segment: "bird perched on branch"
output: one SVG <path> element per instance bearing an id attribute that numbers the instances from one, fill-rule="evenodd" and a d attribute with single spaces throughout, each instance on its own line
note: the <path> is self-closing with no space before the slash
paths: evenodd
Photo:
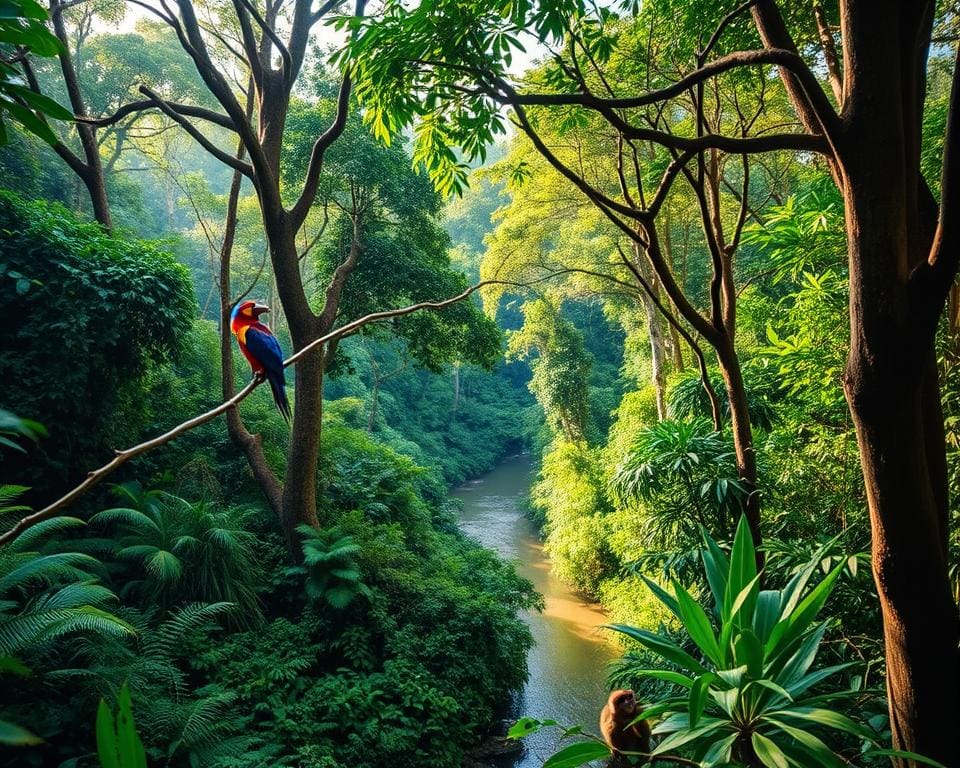
<path id="1" fill-rule="evenodd" d="M 231 330 L 237 339 L 241 351 L 250 364 L 256 378 L 261 381 L 265 379 L 269 382 L 277 408 L 289 424 L 290 418 L 290 408 L 286 393 L 282 350 L 278 341 L 267 325 L 259 320 L 260 315 L 270 311 L 268 306 L 248 300 L 236 305 L 231 314 Z"/>

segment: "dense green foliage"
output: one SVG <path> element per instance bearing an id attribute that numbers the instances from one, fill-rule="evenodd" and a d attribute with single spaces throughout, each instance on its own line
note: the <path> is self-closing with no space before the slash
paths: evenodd
<path id="1" fill-rule="evenodd" d="M 90 526 L 118 530 L 116 542 L 81 535 L 72 546 L 101 554 L 49 554 L 52 539 L 35 556 L 50 562 L 48 582 L 58 584 L 84 565 L 117 590 L 122 599 L 116 613 L 137 639 L 102 637 L 114 621 L 98 607 L 114 594 L 91 580 L 47 594 L 14 624 L 0 623 L 0 637 L 26 638 L 18 628 L 29 617 L 51 640 L 70 635 L 73 651 L 64 658 L 62 643 L 13 642 L 2 645 L 3 653 L 18 654 L 35 671 L 32 677 L 11 684 L 10 717 L 46 741 L 24 757 L 28 765 L 92 749 L 90 724 L 97 700 L 128 680 L 148 756 L 168 755 L 206 765 L 458 765 L 462 752 L 491 722 L 506 690 L 522 685 L 530 636 L 515 611 L 537 604 L 535 592 L 498 558 L 461 537 L 438 477 L 333 416 L 326 429 L 331 446 L 325 474 L 338 524 L 306 539 L 303 566 L 284 566 L 283 546 L 270 520 L 261 513 L 233 509 L 230 517 L 164 493 L 119 489 L 125 506 L 97 513 Z M 43 606 L 54 601 L 78 615 L 68 624 L 53 626 Z M 73 682 L 67 706 L 60 691 L 43 685 L 50 675 Z M 56 518 L 34 537 L 62 528 L 72 519 Z M 364 484 L 357 485 L 357 466 L 363 466 Z M 253 562 L 274 564 L 267 572 Z"/>
<path id="2" fill-rule="evenodd" d="M 19 321 L 0 335 L 0 373 L 5 381 L 16 382 L 4 395 L 4 404 L 16 414 L 48 424 L 54 438 L 42 444 L 42 453 L 30 456 L 31 469 L 13 468 L 9 477 L 35 486 L 41 477 L 53 489 L 62 481 L 75 479 L 95 459 L 105 457 L 117 438 L 129 441 L 143 424 L 129 422 L 120 414 L 125 398 L 135 397 L 133 389 L 151 364 L 170 358 L 182 347 L 184 319 L 194 313 L 193 291 L 185 268 L 154 243 L 108 236 L 96 225 L 80 222 L 59 205 L 26 202 L 10 194 L 0 192 L 0 300 Z"/>
<path id="3" fill-rule="evenodd" d="M 656 728 L 655 752 L 704 767 L 881 766 L 891 739 L 882 619 L 869 565 L 878 504 L 868 509 L 856 432 L 844 392 L 856 271 L 848 268 L 851 214 L 837 190 L 838 167 L 779 81 L 784 59 L 721 60 L 729 52 L 774 46 L 750 18 L 775 5 L 704 0 L 385 1 L 354 15 L 331 3 L 340 50 L 322 52 L 300 23 L 309 4 L 179 2 L 180 23 L 130 18 L 117 0 L 42 8 L 31 0 L 0 1 L 0 299 L 11 318 L 0 330 L 0 532 L 58 496 L 122 449 L 216 406 L 251 370 L 239 354 L 227 365 L 220 311 L 245 297 L 262 299 L 284 353 L 313 328 L 334 328 L 381 310 L 452 298 L 482 279 L 490 284 L 459 303 L 391 318 L 326 344 L 312 411 L 301 388 L 294 411 L 318 414 L 300 443 L 260 387 L 235 408 L 230 435 L 216 419 L 124 465 L 110 480 L 0 548 L 0 741 L 20 765 L 361 768 L 458 768 L 496 723 L 526 680 L 531 634 L 520 614 L 544 606 L 529 582 L 460 531 L 450 488 L 529 448 L 538 470 L 528 503 L 556 576 L 605 609 L 625 654 L 609 673 L 610 686 L 635 688 Z M 776 4 L 830 110 L 844 100 L 841 4 L 787 0 Z M 952 72 L 945 42 L 956 43 L 957 9 L 940 4 L 914 160 L 938 199 Z M 925 446 L 952 499 L 960 495 L 960 291 L 955 286 L 935 338 L 948 466 Z M 944 504 L 939 554 L 950 550 L 942 604 L 960 599 L 958 506 Z M 547 764 L 567 768 L 611 755 L 606 744 L 563 723 L 563 738 L 578 737 Z M 298 471 L 319 499 L 294 515 L 281 485 Z M 113 227 L 87 222 L 98 193 L 108 200 Z M 705 61 L 722 62 L 704 81 L 672 86 Z M 522 718 L 512 733 L 521 736 L 558 723 Z M 881 550 L 873 563 L 881 587 L 893 557 Z M 321 455 L 287 462 L 313 436 Z M 61 103 L 100 121 L 73 120 Z"/>

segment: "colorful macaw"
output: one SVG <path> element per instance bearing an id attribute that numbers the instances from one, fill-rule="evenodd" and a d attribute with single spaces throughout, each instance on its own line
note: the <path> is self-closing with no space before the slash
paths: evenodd
<path id="1" fill-rule="evenodd" d="M 282 350 L 278 341 L 267 325 L 259 320 L 260 315 L 270 311 L 268 306 L 249 300 L 236 305 L 231 314 L 231 330 L 237 339 L 241 351 L 250 364 L 255 376 L 261 379 L 265 378 L 270 384 L 276 406 L 286 421 L 290 422 L 290 408 L 286 393 Z"/>

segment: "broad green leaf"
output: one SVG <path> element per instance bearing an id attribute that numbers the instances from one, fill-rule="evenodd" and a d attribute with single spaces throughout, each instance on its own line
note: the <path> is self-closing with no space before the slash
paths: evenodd
<path id="1" fill-rule="evenodd" d="M 716 664 L 721 664 L 719 648 L 708 617 L 697 601 L 678 583 L 674 581 L 674 589 L 683 624 L 692 639 L 705 655 L 709 659 Z"/>
<path id="2" fill-rule="evenodd" d="M 765 678 L 751 681 L 744 688 L 748 688 L 751 686 L 759 686 L 765 688 L 774 693 L 778 696 L 788 701 L 793 701 L 793 698 L 789 692 L 781 686 L 771 680 Z"/>
<path id="3" fill-rule="evenodd" d="M 121 768 L 119 761 L 117 739 L 113 715 L 106 701 L 102 698 L 98 707 L 96 722 L 96 737 L 97 747 L 101 768 Z"/>
<path id="4" fill-rule="evenodd" d="M 514 739 L 518 739 L 523 738 L 539 731 L 544 725 L 544 723 L 534 718 L 528 717 L 522 717 L 507 731 L 507 738 Z"/>
<path id="5" fill-rule="evenodd" d="M 702 768 L 714 768 L 714 766 L 723 765 L 729 762 L 731 758 L 732 747 L 740 734 L 734 733 L 725 738 L 715 742 L 707 751 L 701 761 Z"/>
<path id="6" fill-rule="evenodd" d="M 129 689 L 126 683 L 121 687 L 118 697 L 118 703 L 117 724 L 120 761 L 123 768 L 147 768 L 145 751 L 136 729 L 132 709 L 132 703 Z"/>
<path id="7" fill-rule="evenodd" d="M 771 717 L 795 719 L 813 723 L 849 733 L 872 743 L 875 738 L 875 734 L 865 727 L 857 723 L 845 715 L 835 711 L 819 708 L 797 707 L 768 713 Z"/>
<path id="8" fill-rule="evenodd" d="M 775 718 L 765 717 L 765 721 L 777 727 L 801 744 L 805 750 L 815 757 L 819 765 L 825 768 L 843 768 L 845 764 L 836 755 L 823 741 L 816 736 L 803 729 L 797 728 Z"/>
<path id="9" fill-rule="evenodd" d="M 702 664 L 673 642 L 659 635 L 649 631 L 625 625 L 605 625 L 605 627 L 621 633 L 635 640 L 648 649 L 688 671 L 700 674 L 710 672 Z"/>
<path id="10" fill-rule="evenodd" d="M 707 580 L 714 598 L 716 611 L 719 619 L 723 622 L 722 610 L 726 589 L 729 564 L 725 555 L 718 545 L 709 535 L 704 528 L 700 528 L 706 545 L 701 553 Z"/>
<path id="11" fill-rule="evenodd" d="M 752 627 L 762 643 L 766 643 L 773 629 L 780 619 L 781 599 L 781 592 L 772 590 L 761 590 L 758 595 Z"/>
<path id="12" fill-rule="evenodd" d="M 576 768 L 592 761 L 608 758 L 611 754 L 611 750 L 601 742 L 592 740 L 572 744 L 558 751 L 544 762 L 543 768 Z"/>
<path id="13" fill-rule="evenodd" d="M 0 744 L 20 747 L 40 744 L 44 741 L 29 731 L 15 724 L 0 719 Z"/>
<path id="14" fill-rule="evenodd" d="M 715 718 L 703 718 L 701 726 L 696 728 L 687 728 L 678 731 L 662 740 L 652 752 L 653 755 L 667 754 L 685 745 L 702 739 L 728 733 L 731 726 L 728 721 Z"/>
<path id="15" fill-rule="evenodd" d="M 804 633 L 819 613 L 829 596 L 845 565 L 840 564 L 800 602 L 792 613 L 784 617 L 781 621 L 773 630 L 765 648 L 766 656 L 771 657 L 787 648 Z"/>
<path id="16" fill-rule="evenodd" d="M 689 699 L 689 722 L 691 729 L 696 727 L 703 713 L 707 698 L 707 694 L 710 684 L 717 677 L 710 672 L 697 678 L 690 690 Z"/>
<path id="17" fill-rule="evenodd" d="M 739 633 L 734 642 L 734 663 L 740 666 L 746 666 L 751 677 L 755 679 L 760 678 L 763 672 L 763 648 L 758 636 L 748 628 Z"/>
<path id="18" fill-rule="evenodd" d="M 640 677 L 648 677 L 665 681 L 681 686 L 688 689 L 692 687 L 694 682 L 693 678 L 671 670 L 667 670 L 645 669 L 647 670 L 631 670 L 631 674 Z"/>
<path id="19" fill-rule="evenodd" d="M 788 758 L 774 742 L 759 732 L 753 732 L 751 736 L 751 742 L 758 757 L 764 765 L 770 768 L 791 768 Z"/>
<path id="20" fill-rule="evenodd" d="M 732 616 L 732 609 L 735 599 L 746 586 L 757 577 L 756 562 L 756 555 L 747 521 L 745 515 L 740 520 L 736 533 L 730 559 L 730 566 L 727 585 L 725 591 L 723 616 L 725 622 Z"/>
<path id="21" fill-rule="evenodd" d="M 645 576 L 641 574 L 640 577 L 649 588 L 653 591 L 655 596 L 679 619 L 683 620 L 678 604 L 677 599 L 671 595 L 658 584 Z"/>

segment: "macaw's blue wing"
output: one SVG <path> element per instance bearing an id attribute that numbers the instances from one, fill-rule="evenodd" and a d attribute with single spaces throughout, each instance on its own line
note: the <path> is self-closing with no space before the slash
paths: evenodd
<path id="1" fill-rule="evenodd" d="M 290 421 L 290 408 L 286 393 L 282 351 L 278 341 L 272 334 L 265 332 L 254 327 L 249 327 L 245 335 L 245 343 L 248 350 L 263 366 L 278 409 L 286 420 Z"/>

